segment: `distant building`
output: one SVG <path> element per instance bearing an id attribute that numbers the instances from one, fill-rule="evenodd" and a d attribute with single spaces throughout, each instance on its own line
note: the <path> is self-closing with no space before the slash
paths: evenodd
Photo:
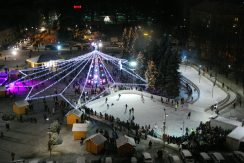
<path id="1" fill-rule="evenodd" d="M 68 125 L 72 124 L 77 123 L 81 121 L 81 117 L 83 112 L 77 109 L 74 109 L 70 111 L 66 114 L 67 122 L 67 124 L 70 124 Z"/>
<path id="2" fill-rule="evenodd" d="M 116 142 L 117 149 L 119 154 L 122 155 L 129 155 L 133 154 L 135 146 L 136 146 L 134 138 L 129 137 L 125 135 L 126 136 L 123 136 L 117 139 Z"/>
<path id="3" fill-rule="evenodd" d="M 98 154 L 102 152 L 104 148 L 104 144 L 107 139 L 102 135 L 102 134 L 99 133 L 95 134 L 89 137 L 85 140 L 85 143 L 86 151 L 94 154 Z"/>
<path id="4" fill-rule="evenodd" d="M 72 127 L 72 131 L 74 140 L 78 140 L 85 139 L 87 134 L 87 132 L 88 124 L 84 123 L 74 123 Z"/>

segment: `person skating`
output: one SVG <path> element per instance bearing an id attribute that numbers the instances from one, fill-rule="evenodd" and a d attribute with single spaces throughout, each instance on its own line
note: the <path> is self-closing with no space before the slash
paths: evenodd
<path id="1" fill-rule="evenodd" d="M 105 100 L 105 103 L 107 103 L 108 99 L 107 97 Z"/>
<path id="2" fill-rule="evenodd" d="M 134 115 L 134 110 L 133 106 L 131 110 L 132 112 Z"/>
<path id="3" fill-rule="evenodd" d="M 188 119 L 190 119 L 191 115 L 191 112 L 189 112 L 187 118 Z"/>
<path id="4" fill-rule="evenodd" d="M 148 146 L 149 144 L 149 148 L 153 147 L 152 146 L 152 141 L 150 139 Z"/>
<path id="5" fill-rule="evenodd" d="M 11 158 L 13 162 L 15 159 L 15 153 L 13 152 L 11 152 Z"/>
<path id="6" fill-rule="evenodd" d="M 7 124 L 5 126 L 7 131 L 9 131 L 10 127 L 9 123 L 5 123 Z"/>

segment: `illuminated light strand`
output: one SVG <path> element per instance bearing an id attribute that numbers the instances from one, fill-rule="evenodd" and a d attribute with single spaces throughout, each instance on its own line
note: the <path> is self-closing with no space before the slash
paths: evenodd
<path id="1" fill-rule="evenodd" d="M 81 69 L 77 75 L 76 75 L 74 79 L 73 77 L 73 80 L 65 87 L 66 88 L 62 90 L 64 91 L 61 92 L 62 95 L 73 82 L 83 70 L 85 68 Z M 87 63 L 85 65 L 90 62 L 88 60 Z"/>
<path id="2" fill-rule="evenodd" d="M 46 98 L 55 97 L 60 96 L 60 94 L 55 94 L 51 95 L 44 96 L 36 97 L 30 97 L 29 100 L 34 100 Z"/>
<path id="3" fill-rule="evenodd" d="M 109 76 L 113 82 L 114 84 L 115 82 L 113 78 L 107 69 L 104 63 L 103 62 L 102 60 L 101 62 L 102 64 L 105 70 L 105 71 Z"/>
<path id="4" fill-rule="evenodd" d="M 126 70 L 129 71 L 127 70 L 131 70 L 130 74 L 131 73 L 135 75 L 140 78 L 141 78 L 142 81 L 146 82 L 146 80 L 144 79 L 139 75 L 129 68 L 128 69 L 128 64 Z M 124 67 L 125 67 L 125 66 L 124 65 Z"/>
<path id="5" fill-rule="evenodd" d="M 38 95 L 37 94 L 38 93 L 38 94 L 46 90 L 56 84 L 70 74 L 81 66 L 82 66 L 82 64 L 86 61 L 88 61 L 86 63 L 80 72 L 84 69 L 86 65 L 89 61 L 89 60 L 82 60 L 81 64 L 76 68 L 74 69 L 70 72 L 55 82 L 47 87 L 43 90 L 39 92 L 36 93 L 36 94 L 32 95 L 31 97 Z M 75 79 L 76 78 L 72 79 L 75 80 Z M 70 83 L 72 83 L 71 81 Z"/>
<path id="6" fill-rule="evenodd" d="M 82 91 L 78 99 L 79 102 L 82 96 L 84 91 L 87 84 L 87 81 L 92 67 L 93 61 L 95 57 L 95 54 L 94 56 L 95 53 L 93 53 L 90 66 L 89 67 L 89 68 L 86 78 L 84 85 L 82 89 Z"/>
<path id="7" fill-rule="evenodd" d="M 31 87 L 31 89 L 25 99 L 26 100 L 30 99 L 29 98 L 29 96 L 33 89 L 33 87 Z"/>
<path id="8" fill-rule="evenodd" d="M 123 59 L 116 58 L 100 52 L 96 50 L 94 50 L 94 51 L 68 60 L 58 62 L 58 70 L 64 70 L 58 73 L 54 71 L 54 72 L 45 73 L 45 74 L 35 77 L 35 79 L 38 78 L 45 76 L 48 76 L 49 74 L 56 73 L 54 76 L 52 76 L 41 82 L 32 86 L 30 91 L 27 96 L 26 99 L 33 99 L 46 98 L 51 97 L 60 96 L 72 107 L 76 109 L 80 104 L 82 95 L 87 87 L 87 83 L 89 75 L 91 72 L 91 68 L 93 61 L 95 57 L 100 58 L 100 64 L 103 65 L 103 72 L 106 76 L 104 77 L 108 79 L 108 82 L 112 81 L 112 86 L 117 85 L 136 86 L 134 85 L 142 86 L 146 86 L 147 84 L 125 83 L 116 83 L 113 78 L 105 64 L 104 60 L 110 61 L 108 62 L 111 63 L 116 66 L 114 69 L 119 68 L 119 64 L 116 62 L 122 62 L 124 67 L 122 70 L 128 74 L 132 76 L 130 77 L 136 78 L 146 83 L 146 81 L 133 71 L 133 72 L 128 71 L 131 69 L 127 69 L 127 65 L 128 61 Z M 72 99 L 68 100 L 64 95 L 65 92 L 75 80 L 79 76 L 86 66 L 90 61 L 91 61 L 90 65 L 83 89 L 78 101 L 75 102 L 75 104 L 72 104 Z M 37 96 L 41 93 L 43 93 L 65 78 L 76 70 L 77 70 L 80 69 L 79 73 L 69 82 L 68 86 L 65 87 L 60 94 L 45 95 L 40 97 L 35 97 Z M 43 83 L 59 75 L 73 67 L 78 65 L 78 67 L 74 69 L 70 72 L 44 89 L 38 92 L 31 96 L 30 95 L 33 91 L 34 87 Z M 94 96 L 89 100 L 87 102 L 85 98 L 85 103 L 87 103 L 95 99 L 109 89 L 107 88 L 99 94 L 95 96 Z M 43 67 L 39 67 L 41 68 L 36 70 L 38 70 L 43 71 Z M 40 71 L 33 73 L 36 74 Z M 84 64 L 85 60 L 87 62 Z M 28 81 L 32 80 L 34 79 L 28 79 L 30 80 Z M 26 76 L 30 76 L 32 75 L 28 75 Z"/>
<path id="9" fill-rule="evenodd" d="M 63 73 L 73 67 L 77 65 L 71 64 L 71 65 L 67 65 L 67 68 L 62 71 L 59 72 L 53 76 L 52 76 L 41 82 L 34 85 L 33 84 L 34 87 L 43 83 L 50 80 L 51 79 Z M 47 74 L 44 74 L 45 77 Z M 54 72 L 49 72 L 52 73 Z M 39 76 L 38 78 L 40 78 Z M 68 66 L 69 66 L 69 67 L 68 68 Z M 49 74 L 48 73 L 48 75 L 49 75 Z"/>
<path id="10" fill-rule="evenodd" d="M 110 90 L 107 88 L 104 90 L 99 94 L 95 96 L 89 100 L 84 103 L 83 105 L 84 105 L 90 102 L 91 101 L 92 101 L 103 94 L 105 91 Z M 115 84 L 111 85 L 111 87 L 115 86 L 113 85 Z M 82 106 L 82 105 L 81 104 L 81 106 Z"/>
<path id="11" fill-rule="evenodd" d="M 58 80 L 44 89 L 38 92 L 31 96 L 32 97 L 33 97 L 41 93 L 50 88 L 54 85 L 59 82 L 67 76 L 71 74 L 72 73 L 81 66 L 82 66 L 85 61 L 83 61 L 83 62 L 78 65 L 80 66 L 76 66 L 78 67 L 74 69 Z M 88 60 L 84 66 L 85 67 L 88 62 Z"/>
<path id="12" fill-rule="evenodd" d="M 115 83 L 115 85 L 127 85 L 132 86 L 136 85 L 141 86 L 147 86 L 147 84 L 143 84 L 129 83 Z"/>
<path id="13" fill-rule="evenodd" d="M 131 75 L 133 76 L 131 77 L 135 76 L 134 77 L 146 83 L 146 80 L 139 76 L 138 74 L 138 77 L 136 73 L 134 74 L 123 68 L 122 70 L 126 72 Z M 114 64 L 114 60 L 113 62 L 110 62 L 117 66 L 115 62 Z"/>
<path id="14" fill-rule="evenodd" d="M 31 99 L 35 99 L 46 98 L 58 96 L 60 95 L 61 97 L 73 107 L 75 106 L 73 105 L 61 94 L 57 94 L 44 96 L 38 97 L 33 97 L 34 95 L 30 97 L 29 96 L 34 87 L 32 86 L 31 90 L 28 95 L 27 94 L 26 100 Z M 86 54 L 88 55 L 84 55 L 84 57 L 83 56 L 78 58 L 85 58 L 86 58 L 90 57 L 90 53 Z M 80 73 L 82 71 L 81 69 Z M 75 61 L 74 59 L 73 61 Z M 72 83 L 71 81 L 70 83 Z M 88 64 L 88 61 L 87 62 Z"/>
<path id="15" fill-rule="evenodd" d="M 60 95 L 66 102 L 70 104 L 70 106 L 72 106 L 75 110 L 76 106 L 74 106 L 67 98 L 66 100 L 66 96 L 65 98 L 61 93 Z"/>
<path id="16" fill-rule="evenodd" d="M 55 73 L 55 71 L 50 71 L 50 72 L 43 74 L 39 76 L 37 76 L 33 78 L 21 81 L 22 80 L 18 80 L 14 82 L 13 82 L 9 84 L 13 84 L 17 82 L 31 82 L 33 80 L 44 77 L 45 76 L 47 76 L 53 73 Z M 70 67 L 67 66 L 74 65 L 72 64 L 69 65 L 67 65 L 64 67 L 61 69 L 65 68 L 67 69 L 62 71 L 62 72 L 66 70 L 70 68 Z M 24 87 L 31 87 L 29 86 L 14 86 L 17 87 L 21 87 L 19 88 Z M 37 84 L 33 85 L 31 86 L 34 86 L 39 85 Z M 23 79 L 22 77 L 21 79 Z M 69 67 L 67 68 L 66 67 Z"/>
<path id="17" fill-rule="evenodd" d="M 23 77 L 8 84 L 7 86 L 10 86 L 8 85 L 13 84 L 17 82 L 27 82 L 35 79 L 40 78 L 46 75 L 48 75 L 52 73 L 53 73 L 53 71 L 46 73 L 42 75 L 40 75 L 36 77 L 28 79 L 25 79 L 26 78 L 31 76 L 34 75 L 38 74 L 45 71 L 49 71 L 50 69 L 51 68 L 47 68 L 47 69 L 33 73 Z M 68 66 L 62 66 L 64 67 L 59 67 L 58 70 L 62 69 Z M 18 86 L 21 87 L 30 87 L 28 86 Z M 23 80 L 24 78 L 25 80 Z"/>

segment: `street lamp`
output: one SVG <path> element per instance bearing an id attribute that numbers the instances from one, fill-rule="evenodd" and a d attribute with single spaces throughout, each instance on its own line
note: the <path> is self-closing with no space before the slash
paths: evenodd
<path id="1" fill-rule="evenodd" d="M 103 46 L 102 42 L 99 42 L 97 46 L 98 46 L 98 50 L 100 50 Z"/>
<path id="2" fill-rule="evenodd" d="M 132 69 L 133 73 L 135 73 L 135 69 L 137 65 L 137 62 L 136 61 L 132 61 L 129 63 L 132 68 L 131 71 Z M 133 85 L 134 83 L 134 76 L 133 78 Z"/>
<path id="3" fill-rule="evenodd" d="M 169 115 L 166 114 L 166 110 L 164 107 L 164 116 L 163 129 L 163 137 L 162 135 L 163 143 L 164 143 L 163 146 L 163 154 L 165 151 L 165 142 L 164 137 L 166 133 L 166 117 Z M 163 156 L 164 158 L 164 155 Z"/>
<path id="4" fill-rule="evenodd" d="M 131 61 L 130 64 L 130 66 L 135 68 L 137 66 L 137 62 L 135 61 Z"/>
<path id="5" fill-rule="evenodd" d="M 198 71 L 199 75 L 199 82 L 200 84 L 201 72 L 201 67 L 203 66 L 199 65 L 199 73 Z"/>

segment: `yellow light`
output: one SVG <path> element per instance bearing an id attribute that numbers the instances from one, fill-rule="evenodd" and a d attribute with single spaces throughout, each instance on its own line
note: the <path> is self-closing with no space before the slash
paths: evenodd
<path id="1" fill-rule="evenodd" d="M 145 32 L 143 35 L 146 36 L 150 35 L 149 34 Z"/>

